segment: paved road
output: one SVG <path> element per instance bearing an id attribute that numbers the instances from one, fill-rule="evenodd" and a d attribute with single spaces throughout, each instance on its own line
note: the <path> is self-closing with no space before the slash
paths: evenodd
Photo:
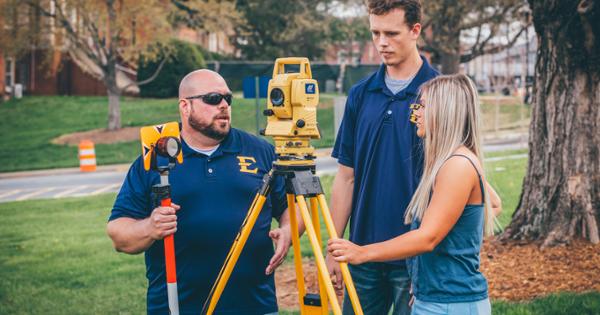
<path id="1" fill-rule="evenodd" d="M 80 173 L 78 168 L 11 173 L 0 173 L 0 202 L 19 201 L 23 200 L 53 198 L 73 197 L 86 196 L 118 191 L 128 169 L 128 165 L 100 166 L 97 171 L 92 173 Z M 330 150 L 319 150 L 317 161 L 317 175 L 334 174 L 337 170 L 337 161 L 330 157 Z M 517 139 L 515 139 L 486 144 L 483 149 L 487 152 L 518 149 L 526 147 L 526 143 Z M 521 158 L 526 155 L 515 155 L 502 158 Z M 497 157 L 489 160 L 497 160 Z"/>

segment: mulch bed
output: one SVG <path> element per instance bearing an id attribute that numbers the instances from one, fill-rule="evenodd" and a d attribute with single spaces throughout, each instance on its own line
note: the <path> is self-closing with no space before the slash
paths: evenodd
<path id="1" fill-rule="evenodd" d="M 78 145 L 81 140 L 89 140 L 97 144 L 107 144 L 121 142 L 126 142 L 138 140 L 140 139 L 140 127 L 124 127 L 114 131 L 109 131 L 105 129 L 97 129 L 63 135 L 52 140 L 51 142 L 55 144 L 66 145 Z"/>
<path id="2" fill-rule="evenodd" d="M 600 291 L 600 244 L 595 245 L 581 241 L 574 241 L 570 245 L 542 249 L 535 244 L 502 243 L 489 239 L 484 242 L 481 257 L 481 269 L 488 281 L 490 298 L 495 299 L 514 301 L 527 300 L 563 291 L 575 292 Z M 282 266 L 278 269 L 275 276 L 277 289 L 277 295 L 279 306 L 283 309 L 298 309 L 298 300 L 294 265 L 290 263 Z M 316 268 L 314 262 L 304 259 L 305 281 L 309 292 L 317 293 L 317 285 Z"/>
<path id="3" fill-rule="evenodd" d="M 582 241 L 575 241 L 568 245 L 541 249 L 536 244 L 521 245 L 514 243 L 501 244 L 496 241 L 486 241 L 483 246 L 481 258 L 481 268 L 488 280 L 491 297 L 496 299 L 511 300 L 526 300 L 562 291 L 576 292 L 595 291 L 600 291 L 600 244 L 595 245 Z"/>

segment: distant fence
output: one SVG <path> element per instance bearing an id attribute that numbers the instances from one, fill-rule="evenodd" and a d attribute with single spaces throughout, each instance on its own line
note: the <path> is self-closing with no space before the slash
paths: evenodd
<path id="1" fill-rule="evenodd" d="M 340 92 L 347 93 L 351 86 L 369 74 L 377 71 L 379 65 L 350 65 L 343 67 L 338 64 L 329 64 L 318 62 L 312 62 L 311 67 L 313 77 L 318 81 L 321 92 L 329 93 Z M 253 76 L 272 76 L 274 62 L 240 61 L 216 61 L 212 62 L 207 62 L 207 68 L 215 71 L 222 75 L 232 90 L 238 91 L 242 90 L 242 82 L 244 77 Z"/>
<path id="2" fill-rule="evenodd" d="M 375 72 L 379 69 L 380 65 L 349 65 L 345 67 L 343 79 L 343 92 L 347 94 L 348 90 L 356 83 L 360 80 Z"/>
<path id="3" fill-rule="evenodd" d="M 531 118 L 531 106 L 524 103 L 520 97 L 516 96 L 504 96 L 497 94 L 489 94 L 480 96 L 481 104 L 480 104 L 483 126 L 482 131 L 485 138 L 491 139 L 520 137 L 526 141 L 526 137 Z M 334 138 L 337 133 L 343 116 L 346 100 L 346 96 L 336 96 L 333 101 L 334 111 Z"/>

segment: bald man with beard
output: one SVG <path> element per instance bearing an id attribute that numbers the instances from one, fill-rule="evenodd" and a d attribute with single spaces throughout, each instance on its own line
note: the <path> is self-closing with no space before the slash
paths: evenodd
<path id="1" fill-rule="evenodd" d="M 166 207 L 158 206 L 151 187 L 160 182 L 158 172 L 145 172 L 141 156 L 132 164 L 114 204 L 106 230 L 117 251 L 132 254 L 145 253 L 146 275 L 148 281 L 147 314 L 168 314 L 163 237 L 174 234 L 175 243 L 180 314 L 199 314 L 255 195 L 262 182 L 262 177 L 271 170 L 272 163 L 276 158 L 273 146 L 260 138 L 231 127 L 231 111 L 232 95 L 224 79 L 217 73 L 207 70 L 197 70 L 185 76 L 179 85 L 179 108 L 181 120 L 182 149 L 184 161 L 170 172 L 169 178 L 172 189 L 172 206 Z M 283 179 L 277 179 L 217 306 L 215 314 L 276 314 L 277 308 L 273 272 L 283 261 L 290 245 L 291 234 Z M 272 218 L 278 219 L 279 227 L 270 231 Z"/>

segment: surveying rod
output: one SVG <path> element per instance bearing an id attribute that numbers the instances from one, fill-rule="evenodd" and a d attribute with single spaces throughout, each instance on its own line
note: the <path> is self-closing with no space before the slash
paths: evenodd
<path id="1" fill-rule="evenodd" d="M 167 283 L 168 302 L 171 315 L 179 315 L 176 269 L 175 253 L 174 238 L 173 234 L 167 236 L 163 239 L 165 256 L 165 263 Z M 171 207 L 171 189 L 168 178 L 169 172 L 168 167 L 163 170 L 159 168 L 160 178 L 160 184 L 153 185 L 152 190 L 160 201 L 160 205 L 163 207 Z"/>
<path id="2" fill-rule="evenodd" d="M 170 207 L 172 202 L 171 199 L 171 188 L 168 177 L 170 169 L 175 165 L 174 160 L 181 150 L 181 144 L 178 139 L 171 137 L 162 137 L 157 141 L 156 148 L 157 155 L 167 156 L 169 159 L 169 164 L 166 166 L 157 166 L 160 176 L 160 184 L 153 185 L 152 190 L 160 201 L 161 207 Z M 179 315 L 176 269 L 175 253 L 174 238 L 173 234 L 167 236 L 163 239 L 165 252 L 165 263 L 167 283 L 168 302 L 171 315 Z"/>
<path id="3" fill-rule="evenodd" d="M 171 188 L 168 177 L 170 170 L 174 168 L 177 162 L 182 164 L 181 142 L 179 138 L 179 124 L 175 122 L 142 128 L 141 131 L 142 149 L 145 169 L 158 171 L 160 176 L 160 183 L 152 186 L 152 191 L 156 199 L 160 201 L 160 207 L 170 207 L 172 203 L 171 196 Z M 174 234 L 163 237 L 165 260 L 165 267 L 168 303 L 169 307 L 169 311 L 171 315 L 179 315 L 177 282 L 175 253 Z M 160 156 L 168 158 L 168 164 L 159 166 L 157 159 Z"/>

